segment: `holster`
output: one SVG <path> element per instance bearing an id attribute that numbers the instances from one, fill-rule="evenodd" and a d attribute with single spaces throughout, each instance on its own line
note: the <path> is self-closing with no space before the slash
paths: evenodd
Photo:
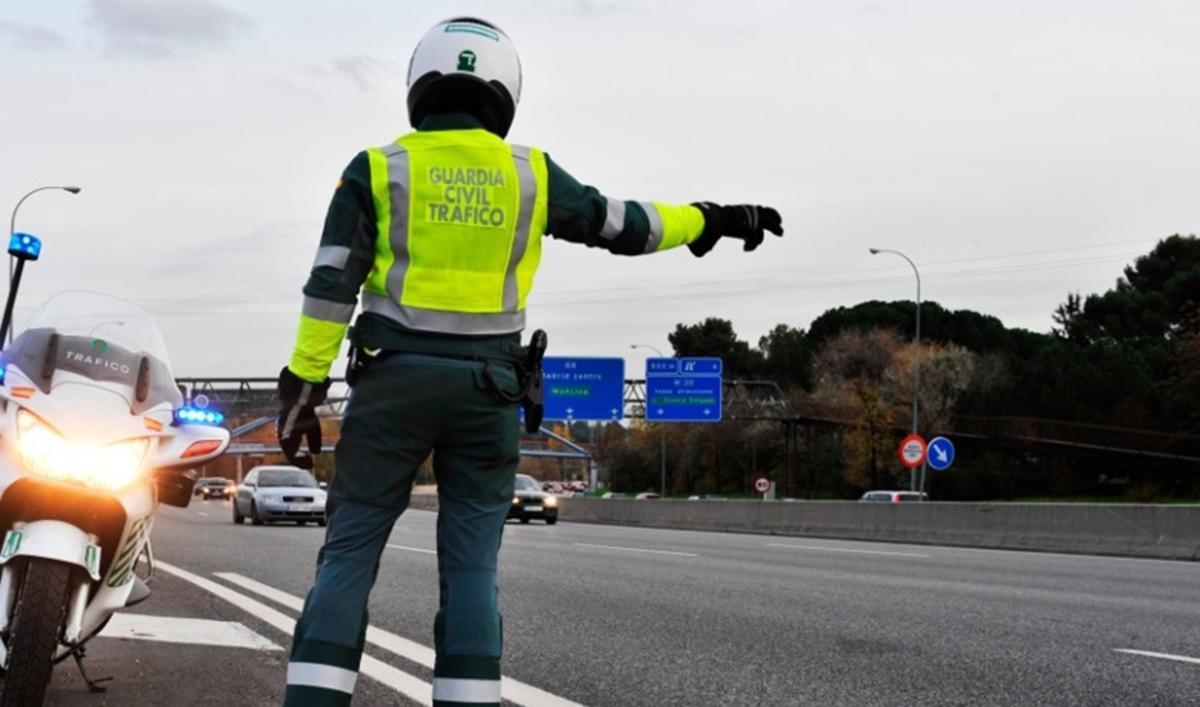
<path id="1" fill-rule="evenodd" d="M 544 392 L 542 363 L 548 343 L 548 337 L 545 331 L 538 329 L 532 335 L 529 345 L 521 349 L 519 359 L 515 366 L 519 388 L 515 394 L 505 390 L 495 378 L 489 362 L 485 362 L 484 375 L 490 391 L 499 402 L 512 404 L 519 403 L 523 408 L 526 433 L 533 434 L 539 430 L 544 416 Z"/>

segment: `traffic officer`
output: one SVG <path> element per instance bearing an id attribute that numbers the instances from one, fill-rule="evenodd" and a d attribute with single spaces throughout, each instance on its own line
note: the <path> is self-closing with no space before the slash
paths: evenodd
<path id="1" fill-rule="evenodd" d="M 294 352 L 278 383 L 282 407 L 278 428 L 282 448 L 292 462 L 311 469 L 312 455 L 320 452 L 320 429 L 315 412 L 329 389 L 328 372 L 346 334 L 361 291 L 363 308 L 350 336 L 358 374 L 335 454 L 335 472 L 329 494 L 327 535 L 317 561 L 317 575 L 296 628 L 287 673 L 286 705 L 345 705 L 352 698 L 368 623 L 366 605 L 390 531 L 407 504 L 416 471 L 431 453 L 438 490 L 437 544 L 440 594 L 435 623 L 434 705 L 500 705 L 501 632 L 496 583 L 497 556 L 518 465 L 519 418 L 511 397 L 520 390 L 521 330 L 545 235 L 622 255 L 642 255 L 685 246 L 701 257 L 723 237 L 739 238 L 748 252 L 762 243 L 766 231 L 782 236 L 781 218 L 775 209 L 751 205 L 723 206 L 708 202 L 686 205 L 612 199 L 577 181 L 540 150 L 505 142 L 520 97 L 522 77 L 517 53 L 507 34 L 491 23 L 470 17 L 439 22 L 421 39 L 412 56 L 408 76 L 408 107 L 413 131 L 391 143 L 359 153 L 348 165 L 334 194 L 304 296 Z"/>

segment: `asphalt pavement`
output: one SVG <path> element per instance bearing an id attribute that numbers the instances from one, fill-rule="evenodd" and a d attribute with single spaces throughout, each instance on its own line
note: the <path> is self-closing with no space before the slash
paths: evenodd
<path id="1" fill-rule="evenodd" d="M 501 555 L 501 599 L 505 620 L 504 695 L 512 705 L 1200 705 L 1200 564 L 1195 563 L 559 523 L 551 528 L 535 521 L 532 525 L 508 524 Z M 309 585 L 323 531 L 315 527 L 232 525 L 228 502 L 195 501 L 189 509 L 162 509 L 152 536 L 160 567 L 151 598 L 92 644 L 88 664 L 94 677 L 114 677 L 104 695 L 89 695 L 71 664 L 57 667 L 49 703 L 68 705 L 278 705 L 291 627 Z M 432 627 L 437 598 L 434 513 L 410 511 L 399 520 L 385 553 L 371 606 L 371 629 L 356 705 L 428 704 L 432 659 Z"/>

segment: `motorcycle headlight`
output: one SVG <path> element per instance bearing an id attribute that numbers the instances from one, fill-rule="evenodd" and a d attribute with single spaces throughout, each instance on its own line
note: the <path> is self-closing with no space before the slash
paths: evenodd
<path id="1" fill-rule="evenodd" d="M 134 439 L 102 447 L 76 445 L 67 440 L 34 414 L 24 409 L 17 411 L 18 447 L 26 471 L 32 474 L 60 481 L 79 484 L 99 490 L 114 491 L 124 488 L 140 478 L 144 459 L 149 446 L 148 439 Z"/>

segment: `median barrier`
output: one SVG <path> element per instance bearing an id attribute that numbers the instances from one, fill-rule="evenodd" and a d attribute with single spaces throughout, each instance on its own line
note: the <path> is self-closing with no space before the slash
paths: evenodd
<path id="1" fill-rule="evenodd" d="M 1200 560 L 1200 506 L 971 503 L 942 502 L 924 503 L 871 503 L 832 501 L 707 501 L 559 498 L 559 519 L 564 522 L 597 523 L 675 529 L 751 533 L 843 539 L 1186 560 Z M 436 509 L 436 495 L 413 496 L 412 508 Z"/>

